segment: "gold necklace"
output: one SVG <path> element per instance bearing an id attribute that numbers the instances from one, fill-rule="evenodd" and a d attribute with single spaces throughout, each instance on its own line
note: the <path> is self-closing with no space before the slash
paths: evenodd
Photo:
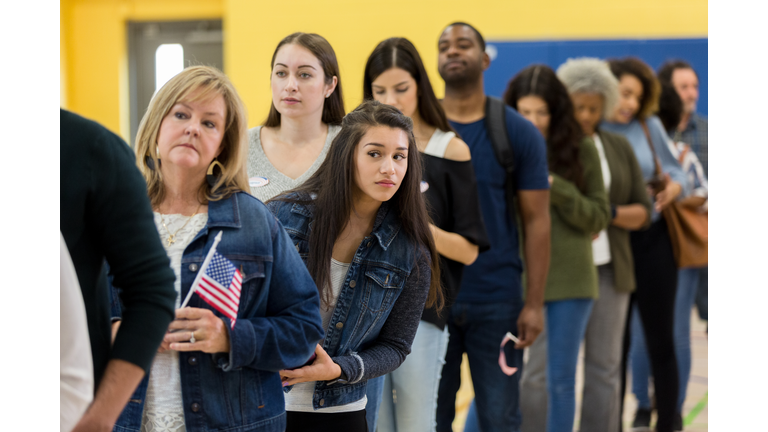
<path id="1" fill-rule="evenodd" d="M 175 238 L 179 231 L 185 227 L 189 222 L 197 213 L 201 207 L 202 203 L 200 203 L 194 213 L 187 220 L 182 226 L 173 233 L 171 233 L 166 224 L 164 220 L 163 214 L 161 212 L 161 222 L 164 227 L 168 233 L 168 237 L 166 239 L 167 245 L 170 246 L 175 243 Z"/>

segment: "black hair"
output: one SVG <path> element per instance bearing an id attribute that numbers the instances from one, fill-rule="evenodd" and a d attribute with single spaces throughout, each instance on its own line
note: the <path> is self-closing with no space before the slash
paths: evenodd
<path id="1" fill-rule="evenodd" d="M 450 24 L 444 28 L 444 30 L 449 27 L 459 25 L 469 27 L 475 34 L 477 38 L 480 45 L 481 51 L 485 52 L 486 43 L 483 37 L 479 31 L 473 26 L 465 22 L 458 21 Z"/>
<path id="2" fill-rule="evenodd" d="M 666 131 L 675 129 L 681 121 L 684 107 L 681 98 L 671 83 L 665 82 L 661 82 L 661 91 L 659 99 L 659 109 L 657 114 L 663 125 Z"/>
<path id="3" fill-rule="evenodd" d="M 369 57 L 365 66 L 363 95 L 366 100 L 373 99 L 372 84 L 377 77 L 389 69 L 397 67 L 407 71 L 416 82 L 418 90 L 418 114 L 426 124 L 444 131 L 454 131 L 448 121 L 444 111 L 434 92 L 420 56 L 414 45 L 408 40 L 404 38 L 390 38 L 378 44 Z"/>
<path id="4" fill-rule="evenodd" d="M 547 142 L 547 149 L 549 165 L 551 171 L 574 183 L 580 190 L 584 191 L 583 169 L 579 157 L 579 144 L 584 135 L 580 126 L 576 120 L 570 94 L 551 68 L 543 64 L 528 66 L 511 79 L 503 96 L 504 102 L 517 110 L 518 101 L 525 96 L 538 96 L 546 102 L 550 115 L 550 119 Z"/>
<path id="5" fill-rule="evenodd" d="M 675 70 L 680 69 L 688 69 L 692 70 L 698 79 L 698 75 L 691 65 L 687 62 L 683 60 L 679 59 L 674 59 L 666 62 L 660 67 L 657 73 L 658 80 L 663 83 L 671 83 L 673 74 Z"/>
<path id="6" fill-rule="evenodd" d="M 392 206 L 389 211 L 398 212 L 402 232 L 417 244 L 423 256 L 429 253 L 431 276 L 430 288 L 426 303 L 427 307 L 435 306 L 439 312 L 445 303 L 440 283 L 440 259 L 429 226 L 431 220 L 428 214 L 424 197 L 420 190 L 423 169 L 421 155 L 417 148 L 412 130 L 412 120 L 393 107 L 374 100 L 367 100 L 344 117 L 340 131 L 333 141 L 326 157 L 316 172 L 302 185 L 273 198 L 274 201 L 295 202 L 315 206 L 313 226 L 309 238 L 309 254 L 306 262 L 309 272 L 316 284 L 322 301 L 326 305 L 330 304 L 331 293 L 328 287 L 333 246 L 346 225 L 354 206 L 353 199 L 356 172 L 355 151 L 363 137 L 371 128 L 383 126 L 404 131 L 408 138 L 407 170 L 399 188 L 389 202 Z"/>

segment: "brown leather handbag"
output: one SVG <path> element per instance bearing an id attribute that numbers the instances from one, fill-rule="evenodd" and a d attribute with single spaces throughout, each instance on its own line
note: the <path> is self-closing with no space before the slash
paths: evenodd
<path id="1" fill-rule="evenodd" d="M 699 209 L 685 206 L 676 200 L 661 211 L 667 223 L 676 263 L 679 268 L 690 267 L 704 267 L 708 265 L 708 214 Z M 654 158 L 655 166 L 654 178 L 649 183 L 657 194 L 666 187 L 666 178 L 662 172 L 660 162 L 654 147 L 646 123 L 641 121 L 646 137 Z"/>

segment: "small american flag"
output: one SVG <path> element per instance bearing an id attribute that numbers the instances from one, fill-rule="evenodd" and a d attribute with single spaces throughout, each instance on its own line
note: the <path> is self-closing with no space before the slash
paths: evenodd
<path id="1" fill-rule="evenodd" d="M 234 328 L 237 316 L 240 299 L 242 276 L 240 272 L 232 263 L 217 252 L 215 252 L 209 264 L 200 278 L 197 287 L 190 288 L 195 292 L 207 303 L 215 309 L 226 316 L 231 319 L 231 327 Z"/>

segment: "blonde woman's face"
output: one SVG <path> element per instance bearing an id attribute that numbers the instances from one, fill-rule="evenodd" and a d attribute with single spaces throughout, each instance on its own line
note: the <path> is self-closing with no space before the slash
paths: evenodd
<path id="1" fill-rule="evenodd" d="M 226 121 L 226 105 L 222 95 L 218 94 L 206 100 L 190 101 L 178 101 L 163 119 L 157 139 L 159 156 L 162 161 L 161 168 L 165 175 L 169 175 L 178 170 L 188 170 L 199 171 L 204 174 L 213 159 L 220 154 L 222 141 L 225 133 Z"/>

